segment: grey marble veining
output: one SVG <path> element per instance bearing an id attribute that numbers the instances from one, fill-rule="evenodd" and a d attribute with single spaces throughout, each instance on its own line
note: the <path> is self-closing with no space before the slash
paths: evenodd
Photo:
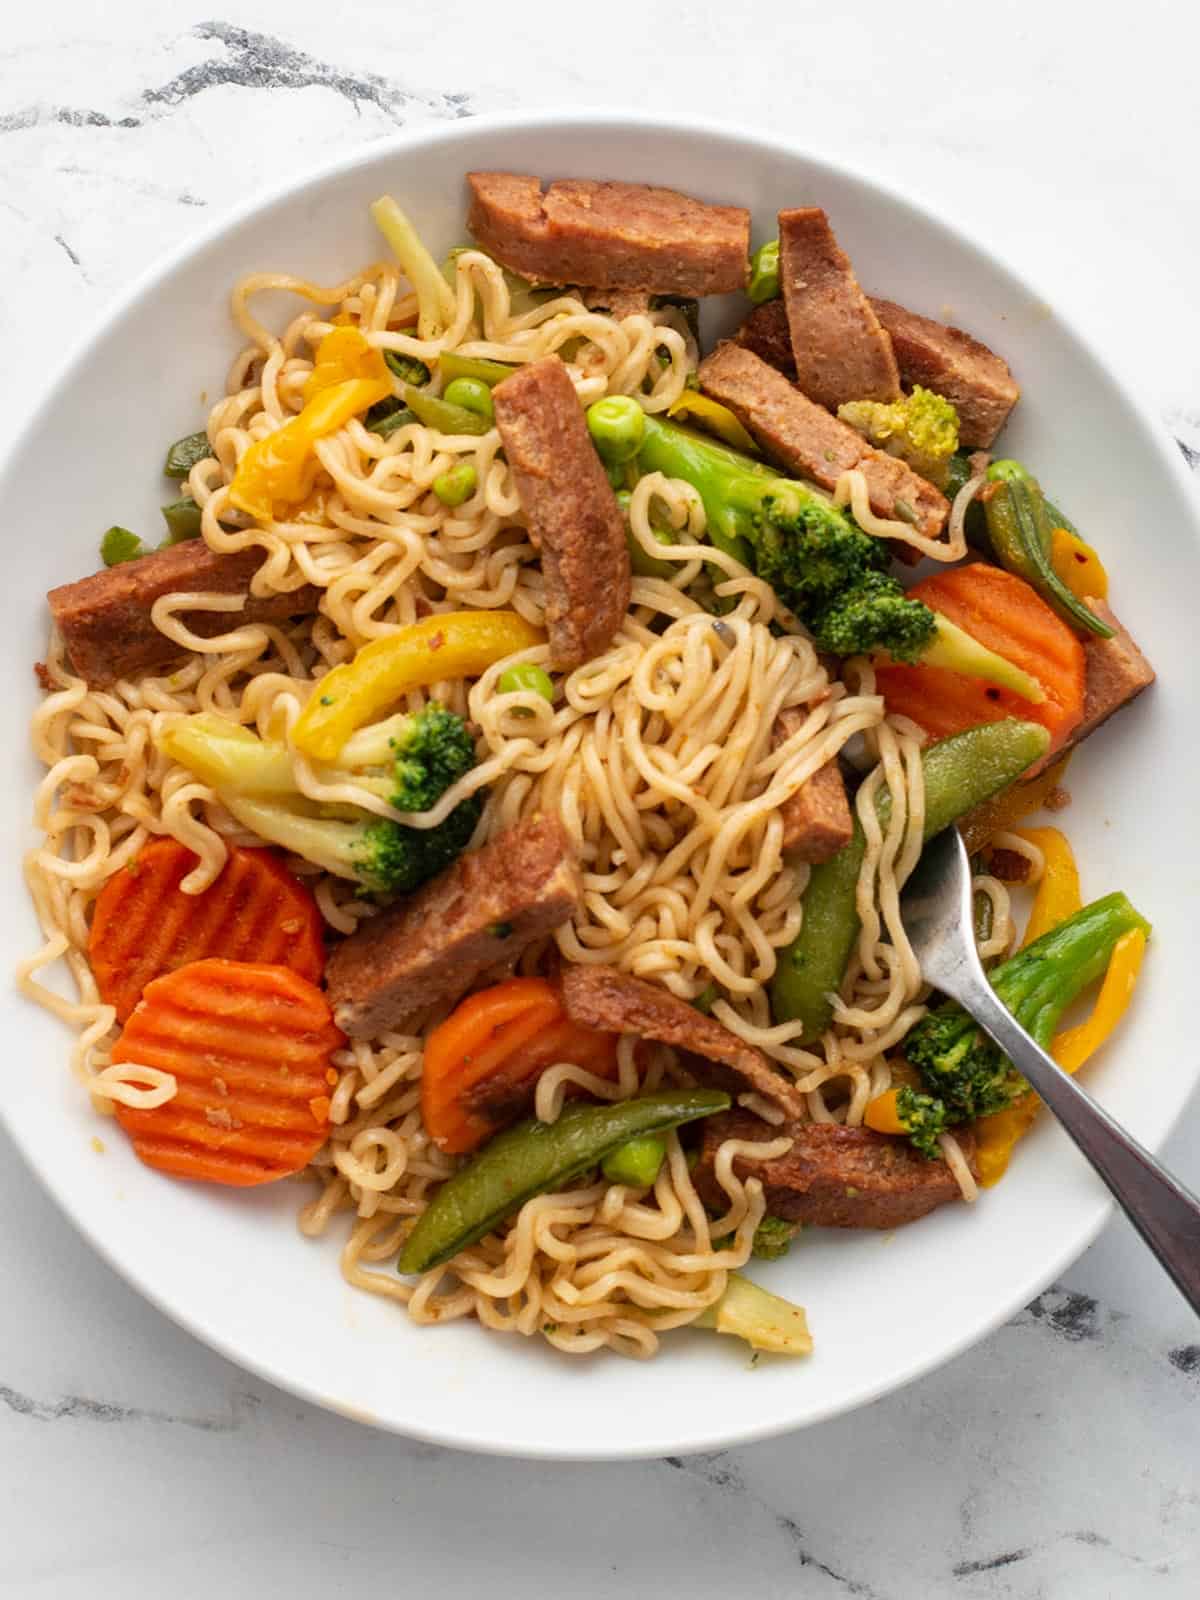
<path id="1" fill-rule="evenodd" d="M 155 1592 L 188 1597 L 347 1594 L 367 1585 L 449 1593 L 705 1596 L 1128 1600 L 1200 1593 L 1200 1329 L 1122 1222 L 1004 1329 L 933 1376 L 848 1418 L 750 1449 L 626 1466 L 551 1466 L 467 1457 L 372 1432 L 313 1409 L 247 1376 L 176 1329 L 117 1280 L 62 1220 L 0 1135 L 0 1595 L 98 1600 Z M 11 433 L 31 385 L 124 285 L 159 254 L 264 186 L 402 126 L 521 106 L 623 103 L 740 118 L 902 182 L 991 238 L 1001 209 L 1010 259 L 1064 299 L 1151 396 L 1194 470 L 1200 468 L 1200 228 L 1187 191 L 1198 129 L 1193 74 L 1200 34 L 1194 11 L 1147 0 L 1135 28 L 1095 26 L 1068 0 L 985 13 L 936 0 L 905 19 L 879 0 L 825 14 L 808 5 L 748 25 L 744 11 L 719 4 L 609 5 L 598 15 L 531 0 L 515 15 L 465 0 L 450 11 L 241 3 L 206 21 L 179 0 L 95 7 L 71 1 L 7 14 L 0 50 L 0 342 L 9 379 L 0 392 L 0 422 Z M 1200 1185 L 1200 1137 L 1193 1114 L 1166 1150 L 1183 1177 Z"/>

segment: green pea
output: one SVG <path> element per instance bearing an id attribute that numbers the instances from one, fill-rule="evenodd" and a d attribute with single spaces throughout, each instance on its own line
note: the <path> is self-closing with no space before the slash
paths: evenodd
<path id="1" fill-rule="evenodd" d="M 432 485 L 433 491 L 442 503 L 451 507 L 459 506 L 472 497 L 477 487 L 477 474 L 475 466 L 468 462 L 463 462 L 435 478 Z"/>
<path id="2" fill-rule="evenodd" d="M 447 385 L 442 398 L 450 404 L 459 406 L 490 421 L 494 416 L 494 408 L 491 391 L 487 384 L 476 378 L 456 378 Z"/>
<path id="3" fill-rule="evenodd" d="M 552 704 L 555 697 L 555 686 L 551 677 L 541 667 L 531 663 L 520 663 L 505 670 L 498 679 L 498 691 L 503 694 L 518 692 L 534 692 Z M 524 714 L 530 714 L 526 708 L 520 708 Z"/>
<path id="4" fill-rule="evenodd" d="M 610 396 L 593 403 L 587 410 L 588 429 L 601 459 L 608 465 L 620 465 L 633 459 L 640 451 L 646 427 L 644 411 L 634 398 L 627 396 Z"/>

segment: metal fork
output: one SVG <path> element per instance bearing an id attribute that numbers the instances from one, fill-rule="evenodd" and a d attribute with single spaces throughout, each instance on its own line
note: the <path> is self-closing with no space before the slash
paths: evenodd
<path id="1" fill-rule="evenodd" d="M 906 930 L 926 981 L 961 1005 L 1005 1053 L 1055 1115 L 1103 1181 L 1195 1312 L 1200 1313 L 1200 1202 L 1149 1153 L 1030 1037 L 996 996 L 977 956 L 973 934 L 971 875 L 966 847 L 953 826 L 930 840 L 902 894 L 902 914 Z"/>

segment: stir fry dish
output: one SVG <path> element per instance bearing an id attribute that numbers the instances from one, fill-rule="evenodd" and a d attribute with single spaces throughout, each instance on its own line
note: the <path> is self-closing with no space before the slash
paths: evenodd
<path id="1" fill-rule="evenodd" d="M 332 286 L 269 270 L 235 284 L 231 312 L 244 344 L 203 427 L 165 447 L 164 528 L 95 528 L 101 570 L 54 588 L 32 742 L 44 767 L 26 872 L 45 942 L 20 968 L 23 991 L 71 1025 L 76 1075 L 159 1181 L 248 1187 L 295 1177 L 303 1232 L 340 1231 L 344 1277 L 426 1325 L 464 1318 L 572 1353 L 652 1354 L 686 1325 L 789 1356 L 812 1350 L 804 1310 L 769 1289 L 771 1260 L 804 1255 L 804 1229 L 898 1229 L 999 1182 L 1039 1104 L 1023 1079 L 962 1011 L 924 986 L 899 915 L 899 892 L 929 837 L 957 823 L 973 857 L 977 945 L 1000 999 L 1069 1072 L 1086 1063 L 1129 1009 L 1150 928 L 1117 885 L 1087 901 L 1062 818 L 1074 749 L 1153 682 L 1153 671 L 1110 605 L 1100 529 L 1077 529 L 1031 462 L 1005 458 L 996 444 L 1020 392 L 1004 359 L 964 331 L 865 292 L 823 209 L 785 209 L 753 252 L 748 211 L 641 184 L 469 172 L 464 242 L 439 261 L 394 198 L 375 202 L 381 259 Z M 710 296 L 741 309 L 733 337 L 706 341 Z M 261 296 L 294 307 L 280 329 L 259 320 Z"/>

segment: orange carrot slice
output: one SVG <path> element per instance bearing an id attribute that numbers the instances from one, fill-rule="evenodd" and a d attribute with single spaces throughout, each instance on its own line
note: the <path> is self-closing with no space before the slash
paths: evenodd
<path id="1" fill-rule="evenodd" d="M 89 958 L 103 1001 L 116 1006 L 118 1021 L 127 1020 L 150 981 L 207 956 L 288 966 L 313 983 L 319 981 L 324 970 L 323 919 L 312 893 L 286 869 L 278 855 L 268 850 L 231 847 L 226 865 L 214 883 L 199 895 L 184 894 L 179 884 L 198 862 L 194 854 L 171 838 L 154 839 L 104 886 L 97 900 L 89 939 Z"/>
<path id="2" fill-rule="evenodd" d="M 604 1077 L 615 1076 L 617 1037 L 571 1022 L 565 1015 L 557 989 L 547 980 L 521 978 L 495 985 L 464 1000 L 430 1035 L 426 1043 L 422 1081 L 422 1117 L 437 1146 L 447 1153 L 466 1153 L 527 1109 L 536 1078 L 549 1066 L 565 1060 Z"/>
<path id="3" fill-rule="evenodd" d="M 116 1115 L 143 1163 L 169 1174 L 235 1186 L 260 1185 L 302 1170 L 325 1142 L 328 1125 L 331 1054 L 344 1043 L 322 990 L 286 966 L 236 962 L 214 958 L 189 964 L 150 982 L 114 1048 L 112 1060 L 151 1066 L 174 1075 L 178 1090 L 171 1100 L 148 1111 L 117 1104 Z"/>
<path id="4" fill-rule="evenodd" d="M 1061 747 L 1082 718 L 1085 688 L 1085 657 L 1082 643 L 1025 581 L 1001 568 L 978 563 L 935 574 L 912 587 L 908 595 L 926 603 L 982 643 L 1038 679 L 1047 696 L 1038 706 L 980 679 L 929 666 L 886 665 L 876 669 L 876 684 L 890 711 L 910 717 L 932 737 L 940 739 L 974 726 L 1010 717 L 1041 722 L 1051 734 L 1051 752 Z"/>

